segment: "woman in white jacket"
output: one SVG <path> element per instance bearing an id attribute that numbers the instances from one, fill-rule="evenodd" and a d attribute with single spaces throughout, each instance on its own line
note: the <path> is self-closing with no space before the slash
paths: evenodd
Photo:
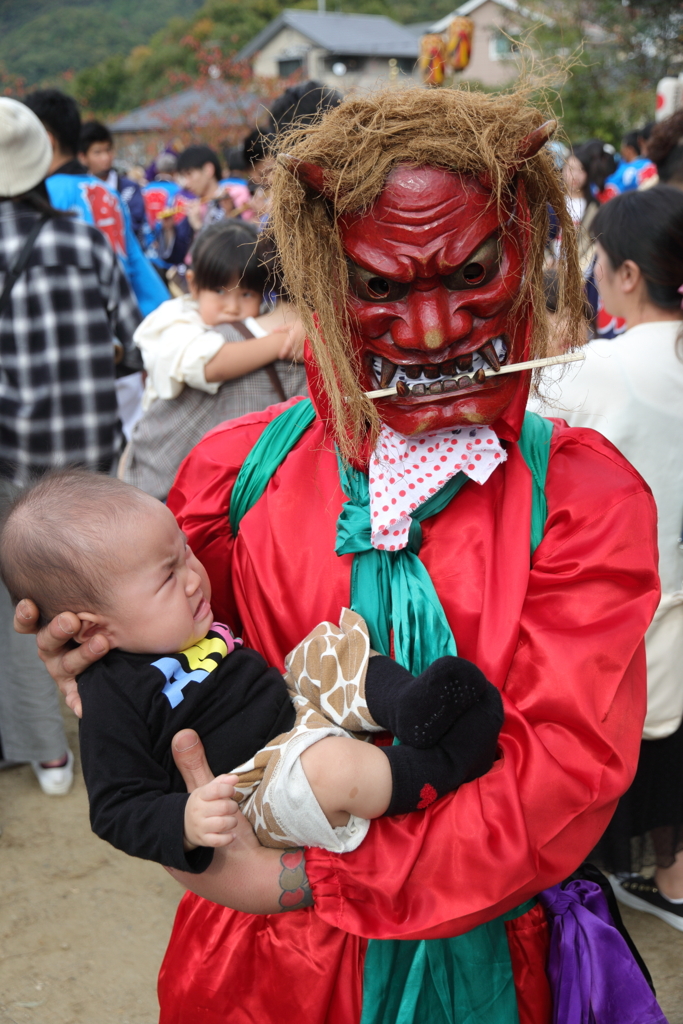
<path id="1" fill-rule="evenodd" d="M 655 914 L 683 931 L 683 611 L 683 549 L 680 542 L 683 523 L 683 283 L 683 192 L 667 186 L 657 186 L 649 191 L 621 194 L 600 209 L 592 225 L 597 241 L 596 282 L 606 311 L 626 320 L 627 332 L 611 340 L 596 340 L 585 346 L 585 361 L 565 374 L 549 373 L 542 389 L 546 396 L 537 411 L 563 418 L 573 426 L 591 427 L 602 433 L 629 459 L 651 487 L 657 505 L 662 600 L 646 638 L 648 669 L 648 710 L 638 772 L 605 835 L 600 851 L 612 871 L 616 896 L 629 906 Z M 632 872 L 653 855 L 657 866 L 654 879 L 646 879 Z"/>

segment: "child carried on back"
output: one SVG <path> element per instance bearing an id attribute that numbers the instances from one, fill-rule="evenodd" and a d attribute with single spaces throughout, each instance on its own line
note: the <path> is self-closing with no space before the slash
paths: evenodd
<path id="1" fill-rule="evenodd" d="M 144 416 L 137 422 L 119 468 L 119 477 L 161 499 L 165 499 L 182 460 L 207 432 L 224 421 L 266 408 L 274 403 L 307 393 L 305 367 L 298 360 L 303 342 L 303 327 L 291 306 L 280 298 L 272 311 L 261 313 L 264 302 L 279 286 L 271 270 L 272 254 L 268 243 L 252 225 L 237 221 L 222 221 L 201 232 L 193 247 L 193 265 L 187 276 L 191 293 L 163 303 L 143 320 L 133 337 L 141 352 L 147 377 L 143 402 Z"/>
<path id="2" fill-rule="evenodd" d="M 69 609 L 81 619 L 78 642 L 103 633 L 114 649 L 78 677 L 83 709 L 80 742 L 93 831 L 125 852 L 183 870 L 202 872 L 211 862 L 214 847 L 229 845 L 236 819 L 226 811 L 225 781 L 235 786 L 235 796 L 264 846 L 321 846 L 336 852 L 351 851 L 364 839 L 371 818 L 420 809 L 491 768 L 503 716 L 500 695 L 473 664 L 456 657 L 441 657 L 417 679 L 389 658 L 372 653 L 364 620 L 345 609 L 339 627 L 323 622 L 286 657 L 286 678 L 234 638 L 227 626 L 213 621 L 210 584 L 206 571 L 192 553 L 171 512 L 162 503 L 135 488 L 106 476 L 71 470 L 50 475 L 22 493 L 5 514 L 0 541 L 0 572 L 12 596 L 34 600 L 44 622 Z M 197 729 L 216 779 L 188 794 L 171 756 L 171 739 L 182 728 Z M 358 741 L 382 730 L 394 733 L 401 745 L 382 747 Z M 455 721 L 466 713 L 468 728 L 456 730 Z"/>

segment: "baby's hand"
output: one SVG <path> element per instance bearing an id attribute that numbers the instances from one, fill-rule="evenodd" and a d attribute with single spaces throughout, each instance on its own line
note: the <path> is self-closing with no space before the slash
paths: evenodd
<path id="1" fill-rule="evenodd" d="M 237 821 L 235 815 L 238 810 L 238 805 L 233 798 L 235 785 L 238 780 L 237 775 L 220 775 L 209 783 L 199 787 L 191 793 L 186 804 L 184 819 L 184 847 L 187 852 L 198 847 L 223 847 L 231 844 Z"/>

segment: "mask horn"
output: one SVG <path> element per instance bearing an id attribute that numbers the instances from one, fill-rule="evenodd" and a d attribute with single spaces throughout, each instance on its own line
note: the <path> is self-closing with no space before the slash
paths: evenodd
<path id="1" fill-rule="evenodd" d="M 517 159 L 515 166 L 515 170 L 519 169 L 522 163 L 537 154 L 542 147 L 548 142 L 556 130 L 558 125 L 556 120 L 548 120 L 523 138 L 518 148 Z"/>
<path id="2" fill-rule="evenodd" d="M 558 124 L 556 120 L 548 120 L 522 139 L 517 150 L 517 158 L 513 164 L 509 165 L 506 173 L 508 179 L 512 179 L 525 161 L 536 155 L 556 131 Z M 490 175 L 485 172 L 478 175 L 479 181 L 487 188 L 492 188 L 492 180 Z"/>
<path id="3" fill-rule="evenodd" d="M 289 154 L 279 154 L 278 163 L 289 171 L 296 178 L 313 191 L 328 198 L 332 198 L 327 189 L 324 182 L 324 173 L 322 168 L 315 164 L 301 160 Z"/>

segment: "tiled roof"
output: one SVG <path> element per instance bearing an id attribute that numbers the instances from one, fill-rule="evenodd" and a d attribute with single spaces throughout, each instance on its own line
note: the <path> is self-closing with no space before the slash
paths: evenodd
<path id="1" fill-rule="evenodd" d="M 249 60 L 284 28 L 291 28 L 303 35 L 314 44 L 336 55 L 398 57 L 417 58 L 418 46 L 416 36 L 406 27 L 385 16 L 356 14 L 320 13 L 313 11 L 285 10 L 246 45 L 236 56 L 236 60 Z"/>
<path id="2" fill-rule="evenodd" d="M 190 88 L 145 105 L 132 111 L 109 124 L 110 129 L 113 133 L 153 131 L 172 128 L 182 121 L 184 127 L 203 127 L 219 116 L 227 126 L 245 124 L 245 133 L 255 122 L 260 102 L 257 96 L 240 92 L 224 82 L 212 82 L 201 88 Z"/>

